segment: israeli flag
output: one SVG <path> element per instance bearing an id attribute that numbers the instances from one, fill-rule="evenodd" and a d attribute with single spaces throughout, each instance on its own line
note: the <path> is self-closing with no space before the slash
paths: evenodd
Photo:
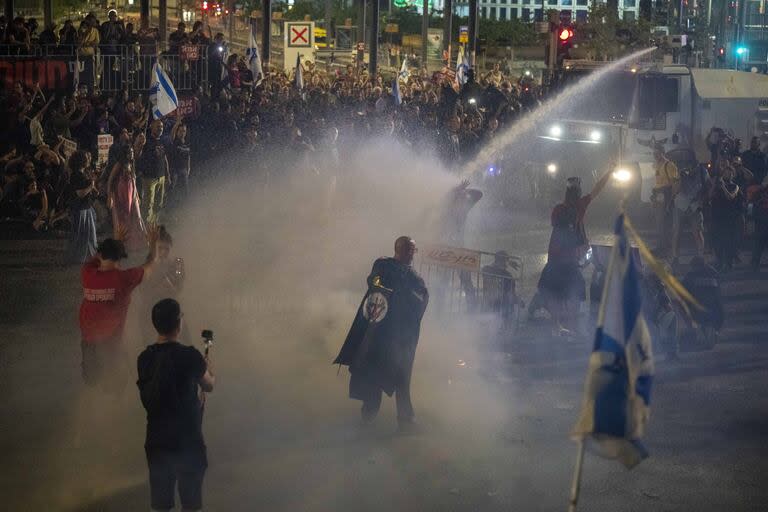
<path id="1" fill-rule="evenodd" d="M 220 81 L 222 89 L 229 89 L 231 84 L 229 77 L 229 70 L 227 66 L 228 54 L 228 48 L 225 46 L 223 46 L 221 61 L 221 68 Z"/>
<path id="2" fill-rule="evenodd" d="M 301 55 L 297 53 L 295 73 L 293 84 L 295 88 L 299 91 L 303 91 L 304 87 L 303 74 L 301 63 Z"/>
<path id="3" fill-rule="evenodd" d="M 399 87 L 398 79 L 396 77 L 393 81 L 392 88 L 392 95 L 394 98 L 395 104 L 399 106 L 400 105 L 402 104 L 402 98 L 401 93 Z"/>
<path id="4" fill-rule="evenodd" d="M 79 91 L 80 81 L 80 62 L 76 55 L 73 78 L 73 91 L 76 95 Z"/>
<path id="5" fill-rule="evenodd" d="M 401 80 L 406 81 L 408 78 L 410 74 L 407 64 L 407 58 L 404 58 L 402 63 L 401 68 L 398 74 L 398 79 Z"/>
<path id="6" fill-rule="evenodd" d="M 176 92 L 170 79 L 157 61 L 153 66 L 149 98 L 152 107 L 153 119 L 158 119 L 175 111 L 178 106 L 178 100 Z"/>
<path id="7" fill-rule="evenodd" d="M 590 359 L 580 416 L 572 432 L 572 437 L 577 440 L 591 439 L 596 441 L 599 453 L 606 457 L 619 459 L 627 468 L 632 468 L 648 455 L 640 442 L 650 415 L 650 397 L 654 371 L 654 365 L 649 331 L 643 316 L 638 269 L 626 235 L 624 215 L 620 215 L 615 226 L 616 240 L 608 267 L 593 350 Z"/>
<path id="8" fill-rule="evenodd" d="M 456 82 L 459 87 L 463 86 L 468 80 L 467 73 L 469 69 L 469 62 L 463 47 L 459 46 L 459 52 L 457 57 L 456 78 Z"/>
<path id="9" fill-rule="evenodd" d="M 249 45 L 245 51 L 248 61 L 248 66 L 252 74 L 254 83 L 258 83 L 263 76 L 262 66 L 254 31 L 256 30 L 252 27 L 249 36 Z"/>

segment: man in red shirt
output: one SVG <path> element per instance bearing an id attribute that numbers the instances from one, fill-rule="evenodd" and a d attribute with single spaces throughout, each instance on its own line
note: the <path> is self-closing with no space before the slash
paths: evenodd
<path id="1" fill-rule="evenodd" d="M 110 378 L 108 382 L 104 382 L 107 376 L 121 377 L 120 366 L 128 361 L 123 355 L 122 336 L 133 289 L 152 271 L 155 263 L 155 236 L 150 234 L 150 252 L 144 265 L 124 270 L 119 267 L 119 261 L 127 256 L 123 242 L 115 239 L 106 239 L 99 246 L 97 255 L 82 266 L 81 279 L 84 295 L 79 314 L 79 319 L 82 338 L 82 375 L 86 384 L 93 386 L 102 383 L 106 384 L 108 389 L 121 390 L 126 382 L 114 382 L 116 378 Z"/>
<path id="2" fill-rule="evenodd" d="M 538 293 L 560 328 L 560 334 L 570 334 L 575 325 L 576 315 L 575 307 L 579 300 L 584 300 L 585 292 L 585 284 L 580 267 L 580 260 L 589 248 L 589 244 L 584 225 L 584 217 L 590 203 L 604 188 L 611 174 L 612 167 L 597 181 L 590 193 L 582 196 L 581 183 L 580 178 L 569 178 L 564 202 L 555 206 L 552 212 L 551 220 L 553 229 L 548 250 L 548 259 L 538 284 Z M 535 297 L 528 312 L 533 313 L 535 309 L 534 303 L 538 303 Z"/>

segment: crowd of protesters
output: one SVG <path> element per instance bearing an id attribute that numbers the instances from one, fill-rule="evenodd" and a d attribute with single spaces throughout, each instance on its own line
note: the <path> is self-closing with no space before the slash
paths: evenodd
<path id="1" fill-rule="evenodd" d="M 417 70 L 400 82 L 399 95 L 394 94 L 391 82 L 350 66 L 330 73 L 307 61 L 302 67 L 302 87 L 297 87 L 295 71 L 272 70 L 264 76 L 253 77 L 243 56 L 232 52 L 222 55 L 223 35 L 217 34 L 212 41 L 210 87 L 201 87 L 190 96 L 192 103 L 186 116 L 177 112 L 159 120 L 152 120 L 146 94 L 106 93 L 84 86 L 71 94 L 45 93 L 36 84 L 31 88 L 19 82 L 0 98 L 4 139 L 1 166 L 0 218 L 29 224 L 35 229 L 73 232 L 73 261 L 82 261 L 94 253 L 96 230 L 127 229 L 127 248 L 139 250 L 146 224 L 161 221 L 164 208 L 182 202 L 196 176 L 203 177 L 222 172 L 228 165 L 209 165 L 213 159 L 247 158 L 253 174 L 266 181 L 277 179 L 298 161 L 317 171 L 337 173 L 344 155 L 366 140 L 396 140 L 424 152 L 431 150 L 451 166 L 467 160 L 526 108 L 533 108 L 539 99 L 527 92 L 534 86 L 527 76 L 514 82 L 495 69 L 476 80 L 470 69 L 466 84 L 458 88 L 451 73 L 428 74 Z M 101 45 L 133 33 L 111 17 L 100 28 L 94 39 Z M 205 44 L 208 40 L 198 25 L 189 33 L 182 24 L 170 36 L 170 51 L 187 41 Z M 97 136 L 105 133 L 114 136 L 107 160 L 97 163 Z M 266 165 L 267 159 L 280 165 Z"/>
<path id="2" fill-rule="evenodd" d="M 768 170 L 768 162 L 758 137 L 751 138 L 748 149 L 742 150 L 741 141 L 730 136 L 720 128 L 713 128 L 706 140 L 712 157 L 707 164 L 682 163 L 678 166 L 667 158 L 662 144 L 657 144 L 654 150 L 656 161 L 656 182 L 652 199 L 656 208 L 661 252 L 670 252 L 673 266 L 678 263 L 680 240 L 685 229 L 689 228 L 693 236 L 698 257 L 703 258 L 706 251 L 711 250 L 716 269 L 720 272 L 729 272 L 739 261 L 739 248 L 743 246 L 746 235 L 753 238 L 751 265 L 755 271 L 759 268 L 762 253 L 768 240 L 768 185 L 764 183 Z"/>
<path id="3" fill-rule="evenodd" d="M 29 88 L 18 82 L 2 99 L 3 132 L 8 134 L 0 159 L 2 167 L 0 218 L 21 220 L 36 229 L 70 230 L 83 236 L 74 254 L 90 254 L 96 225 L 127 228 L 129 247 L 139 248 L 146 223 L 161 221 L 164 207 L 182 202 L 193 180 L 237 165 L 209 165 L 213 159 L 248 158 L 252 174 L 265 181 L 278 179 L 292 168 L 309 168 L 317 172 L 344 173 L 338 164 L 348 152 L 370 141 L 395 140 L 422 153 L 431 151 L 450 167 L 466 162 L 522 113 L 538 105 L 541 93 L 531 77 L 509 78 L 496 64 L 491 71 L 476 76 L 471 69 L 460 87 L 450 69 L 429 73 L 424 69 L 412 69 L 395 90 L 392 81 L 349 65 L 344 69 L 326 70 L 308 61 L 302 65 L 300 81 L 295 72 L 272 68 L 265 76 L 254 76 L 244 55 L 228 50 L 222 34 L 212 36 L 199 21 L 188 32 L 183 22 L 168 36 L 168 52 L 175 53 L 186 43 L 208 47 L 208 84 L 190 94 L 184 117 L 178 113 L 151 121 L 147 96 L 135 92 L 103 93 L 91 87 L 47 97 L 39 87 Z M 711 248 L 719 270 L 729 270 L 738 259 L 738 250 L 748 226 L 754 226 L 753 266 L 757 266 L 768 237 L 768 189 L 762 185 L 768 163 L 756 138 L 745 151 L 721 130 L 713 129 L 708 141 L 713 153 L 708 166 L 678 166 L 667 160 L 663 147 L 656 147 L 657 177 L 653 200 L 658 216 L 661 242 L 676 261 L 682 232 L 691 229 L 699 256 Z M 76 44 L 82 52 L 91 42 L 103 51 L 110 45 L 142 42 L 142 37 L 110 11 L 108 20 L 101 24 L 89 13 L 76 31 L 69 22 L 52 37 L 53 44 Z M 2 37 L 11 44 L 35 39 L 35 20 L 18 19 L 8 26 L 2 25 Z M 106 162 L 96 165 L 96 139 L 100 133 L 115 137 Z M 145 43 L 157 44 L 157 30 L 146 29 Z M 47 44 L 52 27 L 48 27 L 36 39 Z M 70 140 L 79 150 L 72 155 Z"/>
<path id="4" fill-rule="evenodd" d="M 39 24 L 35 18 L 17 17 L 10 21 L 0 15 L 0 52 L 4 55 L 28 55 L 38 48 L 44 49 L 47 54 L 77 54 L 82 57 L 94 56 L 98 50 L 106 54 L 114 54 L 119 45 L 137 45 L 144 54 L 153 54 L 158 50 L 159 30 L 155 27 L 136 28 L 134 23 L 118 19 L 116 11 L 110 10 L 107 21 L 101 23 L 93 13 L 88 14 L 76 25 L 72 20 L 66 19 L 60 27 L 56 22 L 52 22 L 39 31 Z"/>

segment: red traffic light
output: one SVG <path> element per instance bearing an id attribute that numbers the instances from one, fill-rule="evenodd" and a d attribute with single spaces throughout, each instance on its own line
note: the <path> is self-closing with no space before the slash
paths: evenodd
<path id="1" fill-rule="evenodd" d="M 202 2 L 202 10 L 208 10 L 209 6 L 208 1 L 203 0 L 205 1 Z"/>
<path id="2" fill-rule="evenodd" d="M 718 52 L 720 56 L 724 56 L 725 52 L 725 49 L 722 47 L 720 47 L 718 51 Z"/>
<path id="3" fill-rule="evenodd" d="M 560 28 L 558 36 L 558 38 L 561 42 L 565 42 L 569 40 L 569 39 L 573 37 L 574 33 L 572 29 L 565 27 L 567 28 Z"/>

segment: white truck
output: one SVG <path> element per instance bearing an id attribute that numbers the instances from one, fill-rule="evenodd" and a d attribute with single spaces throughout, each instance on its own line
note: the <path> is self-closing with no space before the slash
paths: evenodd
<path id="1" fill-rule="evenodd" d="M 582 117 L 560 119 L 543 127 L 540 137 L 550 142 L 561 142 L 563 151 L 570 152 L 576 143 L 608 146 L 603 154 L 610 154 L 638 180 L 640 199 L 644 202 L 649 200 L 654 181 L 654 166 L 650 141 L 664 141 L 666 150 L 691 149 L 700 163 L 711 159 L 705 140 L 713 127 L 721 128 L 742 140 L 744 150 L 754 135 L 768 142 L 768 75 L 721 69 L 701 69 L 678 65 L 663 65 L 659 64 L 623 70 L 622 82 L 627 100 L 628 111 L 608 122 Z"/>

